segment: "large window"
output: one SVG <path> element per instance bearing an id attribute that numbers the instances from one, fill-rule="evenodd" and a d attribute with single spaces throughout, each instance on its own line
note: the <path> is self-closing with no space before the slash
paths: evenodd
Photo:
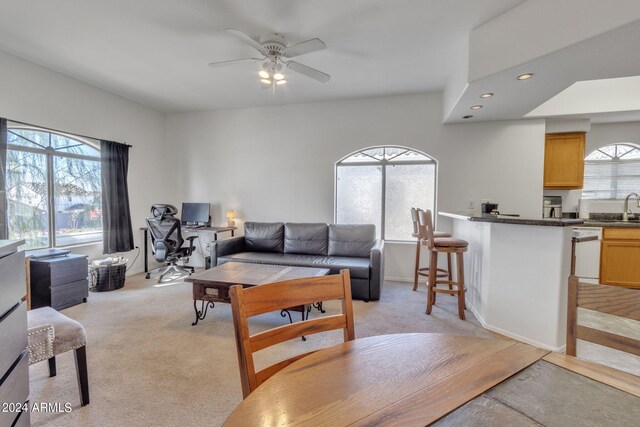
<path id="1" fill-rule="evenodd" d="M 102 240 L 102 219 L 100 157 L 99 150 L 85 141 L 69 136 L 31 128 L 8 128 L 7 175 L 6 179 L 8 206 L 9 239 L 25 239 L 28 249 L 65 246 Z"/>
<path id="2" fill-rule="evenodd" d="M 337 223 L 370 223 L 375 225 L 378 238 L 400 241 L 413 240 L 410 212 L 411 207 L 435 210 L 437 162 L 426 154 L 408 148 L 396 146 L 385 146 L 368 148 L 349 155 L 336 163 L 336 185 L 335 218 Z"/>
<path id="3" fill-rule="evenodd" d="M 627 143 L 620 143 L 603 147 L 590 153 L 585 160 L 585 171 L 583 193 L 582 197 L 586 199 L 624 199 L 628 193 L 640 191 L 640 147 Z"/>

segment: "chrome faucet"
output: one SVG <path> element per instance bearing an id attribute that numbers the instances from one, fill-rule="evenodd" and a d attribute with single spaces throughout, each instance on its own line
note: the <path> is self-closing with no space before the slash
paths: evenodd
<path id="1" fill-rule="evenodd" d="M 629 221 L 629 213 L 630 211 L 628 206 L 629 204 L 629 200 L 631 197 L 635 197 L 637 201 L 637 206 L 640 207 L 640 196 L 636 193 L 631 193 L 626 196 L 624 203 L 623 220 L 624 222 Z"/>

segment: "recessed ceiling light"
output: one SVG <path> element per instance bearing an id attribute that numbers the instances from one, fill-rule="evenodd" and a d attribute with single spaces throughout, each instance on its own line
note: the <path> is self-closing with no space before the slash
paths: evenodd
<path id="1" fill-rule="evenodd" d="M 461 118 L 465 119 L 469 119 L 475 117 L 472 115 L 466 115 Z"/>
<path id="2" fill-rule="evenodd" d="M 534 74 L 532 73 L 526 73 L 518 76 L 517 79 L 522 81 L 524 80 L 528 80 L 532 78 Z"/>
<path id="3" fill-rule="evenodd" d="M 481 105 L 474 105 L 469 108 L 473 110 L 478 110 L 484 107 Z"/>
<path id="4" fill-rule="evenodd" d="M 488 92 L 486 93 L 484 93 L 479 97 L 484 98 L 489 98 L 495 95 L 493 94 L 495 93 Z"/>

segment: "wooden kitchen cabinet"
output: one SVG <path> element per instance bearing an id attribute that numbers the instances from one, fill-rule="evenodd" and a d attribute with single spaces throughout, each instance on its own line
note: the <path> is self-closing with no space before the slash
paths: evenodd
<path id="1" fill-rule="evenodd" d="M 601 246 L 600 273 L 600 284 L 613 285 L 640 289 L 640 228 L 604 228 Z"/>
<path id="2" fill-rule="evenodd" d="M 583 189 L 584 173 L 585 141 L 586 132 L 575 132 L 573 133 L 568 133 L 546 134 L 545 139 L 544 166 L 544 189 Z"/>

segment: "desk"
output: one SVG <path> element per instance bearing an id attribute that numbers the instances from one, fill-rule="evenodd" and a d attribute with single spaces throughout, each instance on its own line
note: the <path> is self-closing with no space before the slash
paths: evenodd
<path id="1" fill-rule="evenodd" d="M 229 232 L 231 233 L 231 237 L 234 237 L 234 233 L 237 227 L 205 227 L 195 228 L 183 227 L 180 229 L 184 232 L 207 232 L 214 233 L 214 241 L 217 240 L 218 233 Z M 144 239 L 144 272 L 148 273 L 148 227 L 139 227 L 143 231 Z"/>

